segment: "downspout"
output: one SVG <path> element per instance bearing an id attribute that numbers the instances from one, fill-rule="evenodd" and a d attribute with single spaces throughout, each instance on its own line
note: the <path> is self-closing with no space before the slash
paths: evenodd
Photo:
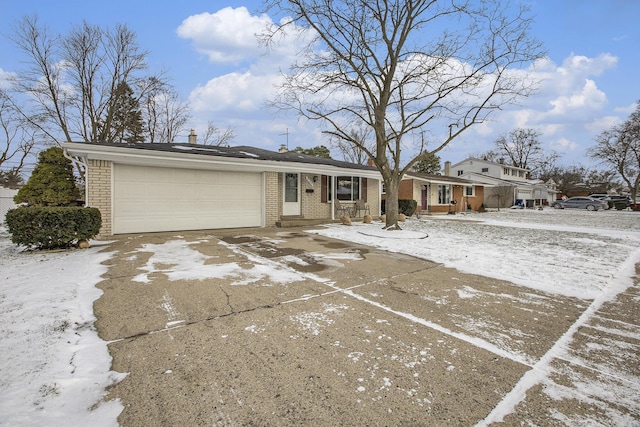
<path id="1" fill-rule="evenodd" d="M 68 159 L 75 164 L 80 165 L 84 168 L 84 180 L 85 184 L 84 188 L 85 196 L 85 207 L 89 207 L 88 203 L 89 199 L 88 197 L 89 195 L 88 190 L 89 186 L 88 179 L 88 160 L 86 157 L 80 158 L 75 158 L 69 155 L 66 149 L 63 149 L 63 156 Z"/>

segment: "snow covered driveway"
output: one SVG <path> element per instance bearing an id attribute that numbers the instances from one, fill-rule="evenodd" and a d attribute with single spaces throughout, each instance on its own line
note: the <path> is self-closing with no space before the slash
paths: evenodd
<path id="1" fill-rule="evenodd" d="M 88 251 L 46 255 L 45 269 L 31 268 L 25 257 L 3 246 L 2 263 L 22 263 L 8 271 L 0 302 L 0 325 L 4 336 L 29 335 L 28 344 L 40 341 L 41 324 L 27 320 L 20 331 L 12 320 L 21 306 L 50 307 L 51 295 L 46 292 L 17 293 L 10 289 L 25 285 L 12 276 L 28 269 L 34 289 L 48 289 L 52 271 L 59 271 L 91 290 L 97 279 L 86 271 L 101 273 L 103 295 L 95 302 L 96 326 L 103 339 L 108 340 L 114 366 L 96 366 L 93 391 L 85 401 L 93 402 L 110 382 L 127 377 L 109 388 L 108 404 L 92 406 L 103 411 L 67 409 L 68 425 L 81 425 L 91 416 L 103 425 L 115 423 L 113 408 L 123 408 L 118 419 L 121 425 L 475 425 L 488 425 L 502 420 L 510 425 L 640 425 L 640 332 L 638 266 L 640 259 L 640 214 L 631 212 L 507 211 L 475 215 L 459 215 L 407 221 L 404 231 L 379 238 L 381 224 L 319 227 L 311 231 L 262 229 L 243 232 L 172 233 L 121 237 L 107 245 L 108 252 Z M 25 392 L 15 397 L 0 423 L 46 423 L 58 419 L 48 409 L 69 401 L 88 386 L 63 380 L 53 363 L 34 366 L 1 356 L 2 369 L 17 371 L 0 383 L 4 394 L 16 386 Z M 23 345 L 22 354 L 45 352 L 51 360 L 70 358 L 75 369 L 68 376 L 87 371 L 88 358 L 75 357 L 67 335 L 48 334 L 46 339 L 59 338 L 58 346 Z M 62 321 L 83 326 L 90 316 L 75 321 L 68 304 L 46 311 L 53 329 Z M 64 299 L 90 310 L 90 298 L 57 293 Z M 89 335 L 92 329 L 78 326 L 67 330 Z M 19 340 L 2 341 L 2 354 Z M 38 385 L 55 385 L 50 394 Z M 24 335 L 31 322 L 33 333 Z"/>

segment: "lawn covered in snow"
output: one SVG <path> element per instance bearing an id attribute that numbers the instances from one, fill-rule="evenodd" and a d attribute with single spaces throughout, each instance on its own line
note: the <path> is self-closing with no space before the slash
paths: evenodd
<path id="1" fill-rule="evenodd" d="M 640 263 L 640 213 L 628 211 L 544 210 L 509 210 L 499 212 L 430 216 L 424 216 L 419 220 L 412 218 L 401 224 L 403 231 L 382 231 L 380 221 L 369 224 L 355 223 L 350 227 L 333 225 L 314 231 L 319 234 L 430 260 L 461 271 L 510 281 L 516 284 L 547 292 L 587 299 L 596 298 L 612 277 L 619 275 L 623 263 L 630 258 Z"/>
<path id="2" fill-rule="evenodd" d="M 124 376 L 111 371 L 107 343 L 99 339 L 93 325 L 92 305 L 101 293 L 95 286 L 107 269 L 100 264 L 111 257 L 108 252 L 101 252 L 96 241 L 91 249 L 53 252 L 22 252 L 11 243 L 5 229 L 0 228 L 0 270 L 3 278 L 0 287 L 0 425 L 81 425 L 104 426 L 117 425 L 117 417 L 122 409 L 119 401 L 101 402 L 106 387 Z M 523 286 L 558 294 L 586 299 L 605 299 L 616 292 L 615 286 L 628 286 L 636 263 L 640 261 L 640 213 L 624 211 L 604 211 L 594 212 L 545 209 L 541 210 L 509 210 L 479 214 L 460 214 L 409 220 L 402 224 L 404 231 L 385 232 L 380 222 L 347 226 L 335 224 L 319 227 L 314 232 L 323 235 L 428 259 L 462 271 L 507 280 Z M 143 272 L 136 280 L 146 279 Z"/>
<path id="3" fill-rule="evenodd" d="M 93 302 L 102 294 L 95 286 L 108 268 L 100 264 L 111 256 L 107 253 L 99 253 L 99 247 L 82 250 L 60 251 L 22 251 L 11 243 L 5 228 L 0 227 L 0 354 L 0 425 L 13 426 L 51 426 L 56 425 L 81 426 L 114 426 L 122 407 L 118 401 L 101 402 L 107 386 L 121 379 L 122 375 L 110 371 L 111 360 L 106 343 L 99 338 L 94 328 Z"/>

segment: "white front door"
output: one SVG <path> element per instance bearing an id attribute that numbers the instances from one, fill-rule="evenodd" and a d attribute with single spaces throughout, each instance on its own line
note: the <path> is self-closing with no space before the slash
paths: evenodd
<path id="1" fill-rule="evenodd" d="M 283 209 L 283 215 L 290 216 L 300 215 L 300 174 L 296 173 L 284 173 L 284 186 Z"/>

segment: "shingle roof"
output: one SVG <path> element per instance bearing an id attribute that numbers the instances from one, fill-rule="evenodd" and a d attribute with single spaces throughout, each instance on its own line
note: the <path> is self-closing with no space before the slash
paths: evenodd
<path id="1" fill-rule="evenodd" d="M 185 153 L 208 156 L 250 159 L 270 161 L 275 161 L 333 166 L 342 168 L 372 171 L 377 171 L 375 167 L 319 157 L 292 152 L 277 152 L 249 146 L 240 146 L 228 147 L 183 143 L 109 143 L 83 142 L 83 144 L 114 147 L 119 147 L 132 149 L 162 151 L 176 153 Z"/>

